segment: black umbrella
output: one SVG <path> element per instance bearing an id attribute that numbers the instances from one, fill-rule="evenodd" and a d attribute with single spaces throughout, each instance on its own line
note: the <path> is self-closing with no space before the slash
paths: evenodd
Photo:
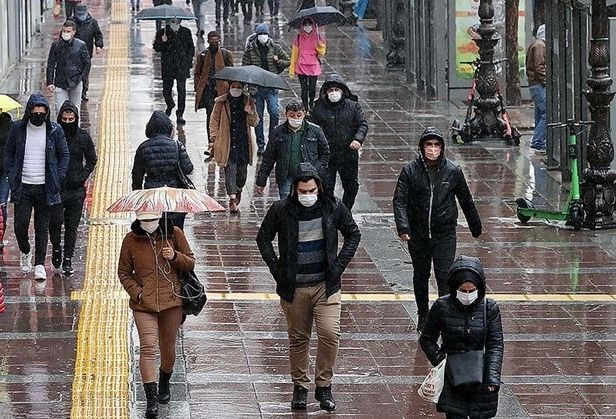
<path id="1" fill-rule="evenodd" d="M 185 9 L 172 6 L 165 4 L 154 7 L 141 10 L 135 17 L 135 20 L 164 20 L 168 19 L 189 20 L 196 20 L 196 17 L 189 11 Z"/>
<path id="2" fill-rule="evenodd" d="M 226 67 L 215 73 L 214 78 L 216 79 L 239 82 L 257 86 L 271 88 L 286 90 L 290 90 L 286 82 L 281 76 L 253 65 L 246 65 L 248 66 Z"/>
<path id="3" fill-rule="evenodd" d="M 300 29 L 304 19 L 310 17 L 318 26 L 322 26 L 330 24 L 343 23 L 345 20 L 345 16 L 337 9 L 331 6 L 318 6 L 300 10 L 296 16 L 288 24 L 290 28 Z"/>

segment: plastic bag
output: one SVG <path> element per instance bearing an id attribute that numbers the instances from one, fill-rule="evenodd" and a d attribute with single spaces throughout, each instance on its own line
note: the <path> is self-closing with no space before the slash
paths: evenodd
<path id="1" fill-rule="evenodd" d="M 445 375 L 445 370 L 446 358 L 436 366 L 431 369 L 418 390 L 419 396 L 423 399 L 430 402 L 437 403 L 438 401 L 444 385 Z"/>

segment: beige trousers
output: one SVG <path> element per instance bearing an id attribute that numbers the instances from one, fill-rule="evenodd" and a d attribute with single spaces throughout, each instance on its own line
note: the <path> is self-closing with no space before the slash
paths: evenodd
<path id="1" fill-rule="evenodd" d="M 287 322 L 288 328 L 291 375 L 294 384 L 307 388 L 310 382 L 308 377 L 310 342 L 313 320 L 316 325 L 318 340 L 316 362 L 315 381 L 317 386 L 321 387 L 330 386 L 332 379 L 333 371 L 339 347 L 340 333 L 341 295 L 340 290 L 326 299 L 326 287 L 324 282 L 316 286 L 303 288 L 296 288 L 292 304 L 282 299 L 281 303 Z"/>
<path id="2" fill-rule="evenodd" d="M 156 363 L 156 356 L 160 347 L 161 368 L 164 372 L 171 373 L 175 362 L 175 348 L 177 333 L 181 323 L 182 317 L 182 306 L 165 310 L 161 312 L 144 312 L 134 311 L 133 314 L 138 331 L 140 342 L 140 356 L 139 365 L 143 383 L 148 383 L 157 382 L 158 370 Z"/>

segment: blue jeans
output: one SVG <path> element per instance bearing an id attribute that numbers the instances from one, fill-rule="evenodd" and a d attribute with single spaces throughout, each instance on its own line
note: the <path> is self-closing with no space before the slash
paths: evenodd
<path id="1" fill-rule="evenodd" d="M 287 198 L 290 193 L 292 185 L 293 185 L 293 179 L 289 178 L 279 183 L 278 182 L 279 195 L 280 199 L 282 199 Z"/>
<path id="2" fill-rule="evenodd" d="M 546 130 L 547 126 L 546 117 L 546 87 L 540 84 L 529 86 L 531 97 L 535 105 L 535 126 L 534 133 L 531 144 L 531 148 L 545 149 L 546 145 Z"/>
<path id="3" fill-rule="evenodd" d="M 270 117 L 269 126 L 268 137 L 279 123 L 279 113 L 278 90 L 270 88 L 263 88 L 259 87 L 255 96 L 256 106 L 260 121 L 256 129 L 257 143 L 258 147 L 261 148 L 265 147 L 266 143 L 264 135 L 264 124 L 263 120 L 265 104 L 267 104 L 267 109 Z"/>
<path id="4" fill-rule="evenodd" d="M 7 209 L 8 205 L 8 199 L 10 190 L 9 181 L 7 176 L 2 176 L 0 179 L 0 205 L 2 209 L 2 214 L 4 223 L 3 227 L 5 231 L 6 230 L 8 211 Z"/>

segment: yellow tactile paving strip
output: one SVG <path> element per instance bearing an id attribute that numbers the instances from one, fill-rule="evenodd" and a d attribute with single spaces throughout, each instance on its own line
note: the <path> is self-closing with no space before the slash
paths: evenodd
<path id="1" fill-rule="evenodd" d="M 122 240 L 126 232 L 126 227 L 112 224 L 113 218 L 125 218 L 127 214 L 109 214 L 105 210 L 114 200 L 126 192 L 128 188 L 129 158 L 129 125 L 127 112 L 129 95 L 129 19 L 126 0 L 112 0 L 103 95 L 97 112 L 99 116 L 98 161 L 93 187 L 93 197 L 90 215 L 90 225 L 86 253 L 86 267 L 83 289 L 73 293 L 72 298 L 81 300 L 82 304 L 79 318 L 74 379 L 72 387 L 71 418 L 129 418 L 129 377 L 130 371 L 128 325 L 129 316 L 127 298 L 116 276 L 118 256 Z"/>
<path id="2" fill-rule="evenodd" d="M 616 302 L 616 294 L 518 294 L 500 293 L 498 294 L 487 294 L 488 297 L 500 302 Z M 413 294 L 403 293 L 342 293 L 342 301 L 373 302 L 409 302 L 415 300 Z M 207 292 L 208 300 L 221 301 L 266 301 L 270 300 L 275 301 L 279 300 L 278 294 L 272 293 L 239 293 L 217 292 Z M 435 294 L 431 294 L 430 298 L 432 301 L 439 297 Z"/>

